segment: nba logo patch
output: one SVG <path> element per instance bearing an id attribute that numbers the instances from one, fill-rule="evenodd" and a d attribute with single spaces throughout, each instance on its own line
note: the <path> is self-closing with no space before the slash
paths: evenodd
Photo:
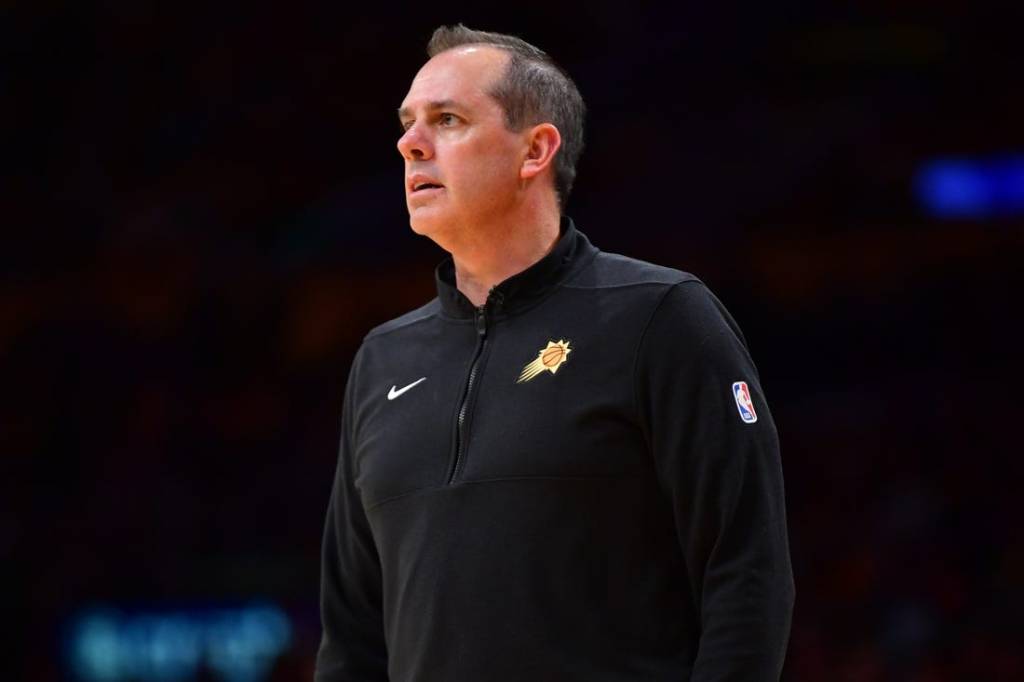
<path id="1" fill-rule="evenodd" d="M 737 407 L 741 418 L 743 422 L 750 424 L 757 421 L 757 417 L 751 397 L 747 383 L 742 381 L 737 381 L 732 384 L 732 389 Z"/>

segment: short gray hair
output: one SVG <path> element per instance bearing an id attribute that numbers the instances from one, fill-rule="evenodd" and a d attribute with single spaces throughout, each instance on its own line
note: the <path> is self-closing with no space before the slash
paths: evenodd
<path id="1" fill-rule="evenodd" d="M 584 128 L 585 106 L 579 90 L 568 74 L 543 51 L 517 37 L 504 34 L 474 30 L 459 24 L 454 26 L 441 26 L 434 31 L 426 48 L 429 58 L 453 48 L 468 45 L 484 45 L 496 47 L 509 53 L 510 58 L 503 75 L 493 87 L 491 95 L 503 107 L 507 129 L 517 131 L 544 122 L 552 123 L 559 131 L 562 142 L 554 160 L 555 174 L 555 187 L 560 207 L 564 207 L 573 185 L 576 174 L 576 165 L 584 147 Z"/>

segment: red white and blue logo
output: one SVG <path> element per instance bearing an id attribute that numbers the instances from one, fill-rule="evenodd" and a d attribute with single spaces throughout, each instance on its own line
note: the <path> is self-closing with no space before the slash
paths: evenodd
<path id="1" fill-rule="evenodd" d="M 747 383 L 743 381 L 737 381 L 732 384 L 732 389 L 737 407 L 741 418 L 743 422 L 750 424 L 757 421 L 757 417 Z"/>

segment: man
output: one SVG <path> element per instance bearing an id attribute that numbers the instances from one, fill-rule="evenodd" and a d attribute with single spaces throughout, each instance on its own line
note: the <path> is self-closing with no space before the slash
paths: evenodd
<path id="1" fill-rule="evenodd" d="M 785 521 L 782 477 L 776 433 L 741 333 L 724 308 L 693 275 L 598 251 L 562 212 L 582 147 L 583 102 L 572 82 L 542 51 L 516 38 L 459 27 L 437 29 L 399 112 L 410 226 L 452 254 L 437 270 L 437 299 L 368 333 L 354 361 L 345 396 L 340 454 L 325 526 L 321 585 L 323 634 L 317 665 L 317 682 L 388 680 L 406 682 L 777 680 L 783 663 L 794 595 Z"/>

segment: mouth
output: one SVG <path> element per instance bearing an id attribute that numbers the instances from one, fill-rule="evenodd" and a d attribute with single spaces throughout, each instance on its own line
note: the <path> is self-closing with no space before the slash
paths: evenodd
<path id="1" fill-rule="evenodd" d="M 419 183 L 412 187 L 412 194 L 435 189 L 442 189 L 443 185 L 427 182 Z"/>

